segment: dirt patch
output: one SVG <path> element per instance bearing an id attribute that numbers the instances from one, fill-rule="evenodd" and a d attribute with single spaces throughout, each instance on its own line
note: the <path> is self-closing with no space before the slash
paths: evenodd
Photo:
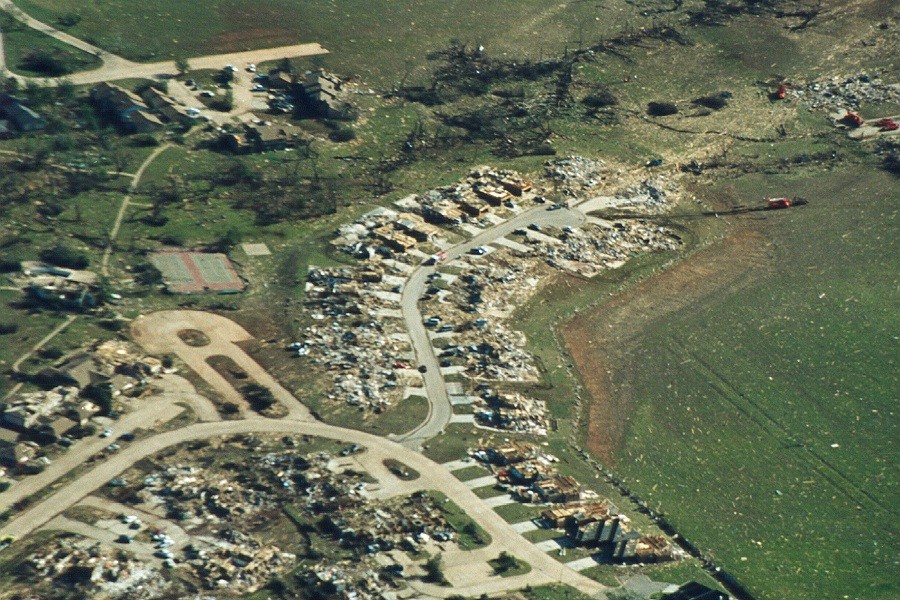
<path id="1" fill-rule="evenodd" d="M 210 340 L 208 336 L 202 332 L 194 329 L 185 329 L 178 331 L 178 337 L 186 344 L 193 347 L 202 347 L 210 344 Z"/>
<path id="2" fill-rule="evenodd" d="M 653 323 L 676 311 L 688 308 L 709 295 L 742 288 L 757 278 L 769 263 L 769 243 L 766 237 L 752 226 L 741 223 L 725 238 L 705 248 L 665 271 L 636 284 L 596 309 L 581 314 L 561 328 L 563 340 L 578 369 L 590 398 L 587 414 L 587 449 L 609 465 L 615 464 L 615 453 L 624 440 L 636 399 L 626 392 L 619 383 L 629 379 L 627 367 L 632 346 Z"/>

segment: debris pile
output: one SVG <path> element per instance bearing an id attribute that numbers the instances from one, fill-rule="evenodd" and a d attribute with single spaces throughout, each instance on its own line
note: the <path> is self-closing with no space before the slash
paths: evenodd
<path id="1" fill-rule="evenodd" d="M 477 422 L 489 427 L 507 431 L 537 435 L 547 435 L 548 421 L 546 415 L 546 406 L 544 402 L 527 397 L 519 393 L 510 393 L 494 394 L 489 391 L 485 391 L 476 402 L 475 417 Z"/>
<path id="2" fill-rule="evenodd" d="M 78 537 L 57 537 L 44 544 L 34 553 L 28 556 L 24 564 L 30 575 L 36 581 L 53 582 L 54 587 L 89 586 L 100 596 L 111 598 L 148 598 L 160 596 L 170 587 L 158 571 L 122 552 L 102 547 L 100 543 Z"/>
<path id="3" fill-rule="evenodd" d="M 499 446 L 488 445 L 471 452 L 471 456 L 489 467 L 495 475 L 499 486 L 506 489 L 512 497 L 522 502 L 548 504 L 541 514 L 543 528 L 562 530 L 575 546 L 598 549 L 597 559 L 615 562 L 653 562 L 684 559 L 687 555 L 663 535 L 641 535 L 631 524 L 631 520 L 607 499 L 600 499 L 595 492 L 583 488 L 574 478 L 558 474 L 555 465 L 558 459 L 532 444 L 514 441 Z"/>
<path id="4" fill-rule="evenodd" d="M 414 371 L 408 369 L 412 351 L 408 336 L 403 327 L 400 310 L 400 291 L 404 278 L 386 273 L 380 262 L 373 268 L 311 268 L 308 275 L 305 304 L 318 324 L 308 326 L 303 333 L 303 341 L 293 343 L 290 348 L 300 356 L 305 356 L 334 375 L 329 398 L 380 412 L 400 398 L 407 383 L 418 378 Z"/>
<path id="5" fill-rule="evenodd" d="M 615 221 L 596 224 L 588 224 L 578 229 L 568 228 L 560 237 L 561 244 L 547 244 L 533 238 L 527 238 L 534 252 L 544 256 L 549 265 L 581 276 L 592 277 L 602 271 L 620 267 L 631 257 L 640 252 L 655 252 L 675 249 L 680 243 L 679 238 L 668 229 L 645 221 Z"/>
<path id="6" fill-rule="evenodd" d="M 900 83 L 887 84 L 879 77 L 861 73 L 847 78 L 835 77 L 805 84 L 789 87 L 789 92 L 809 107 L 815 109 L 823 109 L 832 112 L 850 109 L 857 110 L 864 104 L 887 103 L 900 103 Z"/>
<path id="7" fill-rule="evenodd" d="M 575 195 L 579 192 L 589 190 L 599 185 L 602 179 L 601 174 L 604 168 L 604 161 L 578 156 L 569 157 L 547 161 L 544 166 L 546 177 L 562 186 L 562 192 L 567 195 Z"/>

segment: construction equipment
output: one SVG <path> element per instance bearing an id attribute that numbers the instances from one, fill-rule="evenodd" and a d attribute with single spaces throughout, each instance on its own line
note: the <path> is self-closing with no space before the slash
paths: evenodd
<path id="1" fill-rule="evenodd" d="M 900 125 L 894 119 L 890 118 L 882 118 L 874 124 L 879 127 L 880 131 L 895 131 L 900 129 Z"/>
<path id="2" fill-rule="evenodd" d="M 856 112 L 849 111 L 839 120 L 843 123 L 854 128 L 862 126 L 864 122 L 863 118 Z"/>

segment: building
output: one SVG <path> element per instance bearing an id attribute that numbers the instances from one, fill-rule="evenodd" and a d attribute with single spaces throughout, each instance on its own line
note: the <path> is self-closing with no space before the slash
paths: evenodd
<path id="1" fill-rule="evenodd" d="M 483 202 L 479 202 L 469 198 L 457 198 L 456 202 L 460 209 L 467 214 L 473 217 L 477 218 L 482 216 L 490 211 L 490 205 Z"/>
<path id="2" fill-rule="evenodd" d="M 284 71 L 280 71 L 275 73 L 270 73 L 268 80 L 269 88 L 279 90 L 287 90 L 291 89 L 295 82 L 295 80 L 292 74 Z"/>
<path id="3" fill-rule="evenodd" d="M 395 229 L 388 225 L 383 225 L 372 230 L 371 232 L 374 237 L 382 242 L 387 246 L 399 252 L 404 252 L 416 246 L 417 242 L 416 239 L 400 231 Z"/>
<path id="4" fill-rule="evenodd" d="M 499 206 L 511 197 L 509 192 L 502 188 L 489 185 L 479 185 L 477 184 L 473 186 L 473 190 L 478 197 L 481 198 L 493 206 Z"/>
<path id="5" fill-rule="evenodd" d="M 163 116 L 167 121 L 189 127 L 193 124 L 194 118 L 189 115 L 183 106 L 176 102 L 173 98 L 161 91 L 151 86 L 142 93 L 142 97 L 149 107 L 153 109 Z"/>
<path id="6" fill-rule="evenodd" d="M 489 462 L 501 466 L 507 466 L 527 460 L 535 458 L 538 452 L 534 446 L 523 442 L 513 441 L 502 446 L 487 448 L 484 452 Z"/>
<path id="7" fill-rule="evenodd" d="M 304 81 L 300 83 L 301 99 L 311 113 L 322 118 L 352 120 L 356 115 L 352 107 L 346 100 L 345 94 L 342 90 L 342 81 L 336 76 L 322 70 L 306 71 Z"/>
<path id="8" fill-rule="evenodd" d="M 306 137 L 301 128 L 288 124 L 277 124 L 264 123 L 262 124 L 246 124 L 243 132 L 234 132 L 226 134 L 223 138 L 224 145 L 231 151 L 237 153 L 260 152 L 290 148 L 296 147 L 305 143 Z"/>
<path id="9" fill-rule="evenodd" d="M 91 89 L 90 97 L 96 108 L 109 119 L 116 122 L 127 130 L 135 132 L 149 132 L 161 130 L 165 126 L 156 116 L 151 114 L 151 109 L 140 96 L 122 87 L 106 82 L 102 82 Z"/>
<path id="10" fill-rule="evenodd" d="M 20 132 L 28 132 L 41 130 L 45 128 L 47 124 L 46 120 L 33 110 L 23 105 L 21 100 L 17 97 L 6 94 L 0 94 L 0 114 Z"/>
<path id="11" fill-rule="evenodd" d="M 568 476 L 557 476 L 552 478 L 543 480 L 536 481 L 532 486 L 533 491 L 537 493 L 544 502 L 559 503 L 573 502 L 580 499 L 582 491 L 581 486 L 574 477 Z"/>

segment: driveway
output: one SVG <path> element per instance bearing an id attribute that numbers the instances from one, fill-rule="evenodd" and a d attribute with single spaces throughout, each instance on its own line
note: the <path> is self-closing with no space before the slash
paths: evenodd
<path id="1" fill-rule="evenodd" d="M 0 9 L 13 15 L 20 21 L 29 27 L 101 59 L 103 63 L 98 69 L 70 74 L 64 78 L 76 85 L 90 84 L 119 79 L 136 78 L 155 78 L 161 76 L 175 76 L 178 72 L 174 61 L 165 61 L 150 63 L 138 63 L 106 51 L 96 46 L 53 27 L 32 17 L 20 9 L 10 0 L 0 0 Z M 187 59 L 191 69 L 221 69 L 229 64 L 237 65 L 324 54 L 329 52 L 317 43 L 307 43 L 279 47 L 196 57 Z M 61 80 L 50 78 L 30 78 L 8 72 L 5 75 L 13 77 L 23 84 L 30 80 L 47 85 L 55 85 Z M 8 71 L 4 55 L 0 62 L 0 71 Z M 0 49 L 2 49 L 2 38 L 0 38 Z"/>
<path id="2" fill-rule="evenodd" d="M 309 410 L 236 344 L 253 339 L 249 333 L 231 320 L 211 313 L 195 311 L 160 311 L 137 319 L 132 325 L 132 337 L 149 352 L 155 354 L 174 353 L 222 396 L 223 400 L 246 408 L 247 404 L 240 393 L 223 377 L 207 363 L 207 359 L 214 356 L 224 356 L 231 359 L 257 383 L 269 388 L 275 397 L 288 411 L 288 418 L 299 420 L 312 420 Z M 178 332 L 190 329 L 202 331 L 210 338 L 210 345 L 197 347 L 188 345 L 178 337 Z"/>

